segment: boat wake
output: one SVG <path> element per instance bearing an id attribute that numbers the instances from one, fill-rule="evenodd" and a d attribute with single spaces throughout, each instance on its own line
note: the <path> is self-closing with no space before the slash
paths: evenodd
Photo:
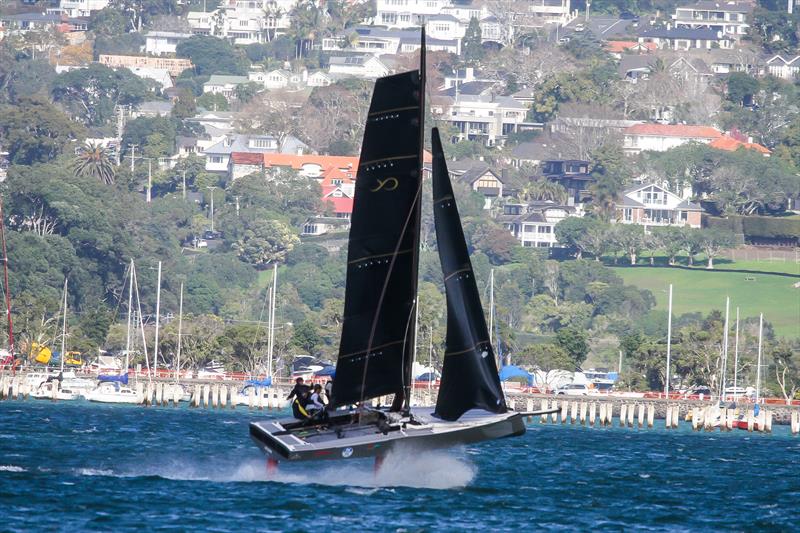
<path id="1" fill-rule="evenodd" d="M 447 490 L 464 487 L 470 484 L 476 473 L 475 468 L 466 459 L 443 452 L 416 453 L 411 450 L 398 450 L 388 453 L 378 473 L 374 472 L 371 461 L 350 461 L 333 464 L 324 462 L 304 463 L 281 463 L 277 472 L 268 473 L 263 459 L 252 459 L 245 461 L 210 459 L 206 461 L 188 460 L 184 458 L 165 459 L 159 462 L 111 469 L 77 469 L 78 475 L 133 478 L 140 477 L 156 477 L 177 481 L 207 481 L 224 483 L 241 482 L 270 482 L 290 484 L 357 487 L 370 489 L 397 487 L 404 487 Z"/>

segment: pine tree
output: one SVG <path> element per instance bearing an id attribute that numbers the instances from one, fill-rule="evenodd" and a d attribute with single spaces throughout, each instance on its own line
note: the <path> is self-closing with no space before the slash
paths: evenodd
<path id="1" fill-rule="evenodd" d="M 482 59 L 484 51 L 482 44 L 482 36 L 480 24 L 477 18 L 472 17 L 462 40 L 462 48 L 465 59 L 468 64 L 473 65 L 477 63 Z"/>

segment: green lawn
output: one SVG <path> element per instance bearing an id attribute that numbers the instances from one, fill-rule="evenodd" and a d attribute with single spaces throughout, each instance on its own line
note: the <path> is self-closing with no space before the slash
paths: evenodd
<path id="1" fill-rule="evenodd" d="M 716 309 L 724 311 L 726 295 L 731 297 L 731 313 L 739 306 L 741 317 L 756 316 L 763 311 L 766 320 L 772 323 L 778 336 L 800 337 L 800 289 L 793 287 L 800 279 L 766 274 L 749 274 L 733 272 L 710 272 L 703 270 L 689 271 L 681 269 L 637 267 L 614 267 L 615 271 L 629 284 L 648 289 L 655 295 L 658 309 L 666 310 L 669 284 L 673 284 L 673 313 L 680 314 L 691 312 L 707 312 Z M 724 268 L 752 269 L 798 273 L 798 266 L 791 263 L 736 262 L 726 264 Z"/>

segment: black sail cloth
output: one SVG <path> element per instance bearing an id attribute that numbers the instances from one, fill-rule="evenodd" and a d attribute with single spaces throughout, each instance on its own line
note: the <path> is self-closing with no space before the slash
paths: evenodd
<path id="1" fill-rule="evenodd" d="M 344 319 L 330 409 L 383 395 L 401 392 L 409 385 L 413 346 L 413 314 L 416 296 L 421 182 L 421 98 L 419 70 L 377 79 L 369 111 L 356 180 L 354 203 L 349 239 Z"/>
<path id="2" fill-rule="evenodd" d="M 436 416 L 449 421 L 457 420 L 468 410 L 478 408 L 497 413 L 506 412 L 506 407 L 476 282 L 474 276 L 443 152 L 438 130 L 434 127 L 432 137 L 433 159 L 433 208 L 438 250 L 444 277 L 447 305 L 447 323 L 446 346 L 441 382 L 435 412 Z"/>

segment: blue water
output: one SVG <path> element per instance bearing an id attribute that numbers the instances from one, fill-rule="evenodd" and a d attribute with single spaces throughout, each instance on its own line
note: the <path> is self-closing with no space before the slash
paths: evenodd
<path id="1" fill-rule="evenodd" d="M 96 405 L 80 402 L 0 402 L 0 531 L 148 530 L 152 529 L 233 531 L 354 531 L 506 530 L 524 528 L 572 530 L 797 530 L 800 516 L 800 438 L 789 436 L 787 427 L 778 427 L 773 435 L 730 433 L 693 433 L 686 426 L 677 431 L 594 428 L 532 424 L 526 436 L 430 454 L 397 454 L 388 458 L 376 477 L 369 462 L 284 464 L 272 480 L 267 477 L 263 457 L 248 438 L 248 421 L 269 416 L 269 412 L 221 411 Z"/>

